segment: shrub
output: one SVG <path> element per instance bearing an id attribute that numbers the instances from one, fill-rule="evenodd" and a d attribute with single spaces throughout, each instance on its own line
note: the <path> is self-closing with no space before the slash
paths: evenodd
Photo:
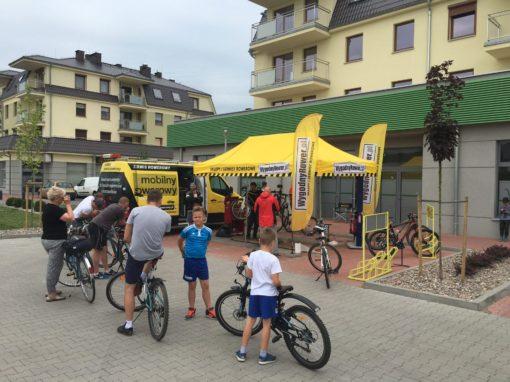
<path id="1" fill-rule="evenodd" d="M 483 251 L 476 251 L 468 255 L 466 259 L 466 275 L 471 276 L 473 275 L 482 268 L 489 267 L 493 265 L 496 262 L 504 260 L 510 257 L 510 248 L 503 246 L 499 245 L 495 245 L 487 248 Z M 455 263 L 454 266 L 457 275 L 461 274 L 461 263 Z"/>
<path id="2" fill-rule="evenodd" d="M 19 198 L 11 197 L 9 197 L 6 201 L 6 205 L 9 206 L 14 206 L 15 200 Z"/>
<path id="3" fill-rule="evenodd" d="M 13 203 L 13 206 L 17 208 L 21 208 L 23 205 L 23 199 L 19 198 L 13 198 L 15 199 Z"/>
<path id="4" fill-rule="evenodd" d="M 47 204 L 43 201 L 36 200 L 34 204 L 34 210 L 37 212 L 42 211 L 42 208 Z"/>

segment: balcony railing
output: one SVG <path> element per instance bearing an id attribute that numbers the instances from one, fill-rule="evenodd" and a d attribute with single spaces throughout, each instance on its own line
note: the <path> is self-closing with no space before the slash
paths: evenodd
<path id="1" fill-rule="evenodd" d="M 308 27 L 315 26 L 319 26 L 326 29 L 328 28 L 331 16 L 331 11 L 318 5 L 312 5 L 302 9 L 296 10 L 283 14 L 278 14 L 275 18 L 257 23 L 252 25 L 252 43 L 255 43 L 265 39 L 276 37 L 280 35 Z"/>
<path id="2" fill-rule="evenodd" d="M 142 122 L 126 120 L 122 120 L 121 119 L 119 128 L 120 130 L 136 132 L 146 132 L 144 124 Z"/>
<path id="3" fill-rule="evenodd" d="M 16 116 L 16 120 L 15 124 L 18 125 L 22 124 L 25 122 L 29 124 L 32 123 L 32 120 L 30 120 L 27 111 L 19 111 Z M 42 119 L 36 124 L 40 125 L 44 125 L 44 120 Z"/>
<path id="4" fill-rule="evenodd" d="M 311 59 L 307 60 L 295 62 L 262 70 L 252 72 L 251 85 L 251 91 L 256 91 L 265 88 L 276 86 L 283 86 L 289 84 L 315 80 L 327 83 L 329 83 L 329 62 L 318 59 Z"/>
<path id="5" fill-rule="evenodd" d="M 510 10 L 500 12 L 491 14 L 488 15 L 487 30 L 487 40 L 486 45 L 493 45 L 497 44 L 510 42 Z"/>
<path id="6" fill-rule="evenodd" d="M 130 94 L 120 94 L 119 98 L 121 103 L 125 103 L 140 106 L 144 106 L 144 99 L 143 97 L 137 96 Z"/>
<path id="7" fill-rule="evenodd" d="M 28 79 L 18 84 L 18 92 L 24 92 L 29 87 L 32 89 L 40 89 L 44 88 L 44 81 L 39 79 L 35 79 L 31 78 L 33 79 Z"/>

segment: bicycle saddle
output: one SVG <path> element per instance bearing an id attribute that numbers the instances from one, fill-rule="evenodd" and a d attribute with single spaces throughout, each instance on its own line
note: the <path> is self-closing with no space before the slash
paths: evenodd
<path id="1" fill-rule="evenodd" d="M 280 294 L 284 294 L 293 290 L 293 286 L 289 285 L 283 285 L 278 289 Z"/>

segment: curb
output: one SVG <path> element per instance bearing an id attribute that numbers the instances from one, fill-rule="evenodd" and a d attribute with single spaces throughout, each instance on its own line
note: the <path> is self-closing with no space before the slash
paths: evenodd
<path id="1" fill-rule="evenodd" d="M 434 294 L 427 292 L 423 292 L 386 285 L 380 284 L 376 281 L 368 281 L 364 283 L 364 288 L 404 296 L 423 300 L 477 311 L 481 311 L 483 310 L 497 300 L 510 294 L 510 281 L 503 284 L 495 288 L 483 295 L 475 299 L 470 301 L 457 298 Z M 382 277 L 377 280 L 379 281 L 394 274 Z"/>
<path id="2" fill-rule="evenodd" d="M 9 239 L 14 239 L 27 238 L 40 237 L 42 233 L 31 233 L 33 234 L 28 234 L 12 235 L 0 236 L 0 240 Z"/>

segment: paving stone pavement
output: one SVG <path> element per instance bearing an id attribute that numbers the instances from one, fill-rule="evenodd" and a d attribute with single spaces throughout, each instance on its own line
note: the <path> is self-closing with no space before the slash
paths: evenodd
<path id="1" fill-rule="evenodd" d="M 248 360 L 243 365 L 234 360 L 233 353 L 239 346 L 239 340 L 222 329 L 217 322 L 205 318 L 201 308 L 196 319 L 189 321 L 182 319 L 187 306 L 186 286 L 182 279 L 182 260 L 175 250 L 168 249 L 157 270 L 158 275 L 165 279 L 170 298 L 171 317 L 166 337 L 158 344 L 150 335 L 145 314 L 135 324 L 135 335 L 129 339 L 118 335 L 115 328 L 123 321 L 123 314 L 110 306 L 105 295 L 106 281 L 98 281 L 96 300 L 92 305 L 83 300 L 80 290 L 73 288 L 64 289 L 69 298 L 63 302 L 49 303 L 44 302 L 46 255 L 38 238 L 0 240 L 0 380 L 46 380 L 51 381 L 88 380 L 195 380 L 308 381 L 312 380 L 329 381 L 510 381 L 510 319 L 336 283 L 331 290 L 326 290 L 324 284 L 302 275 L 284 274 L 282 279 L 321 307 L 320 315 L 329 330 L 332 344 L 332 356 L 327 366 L 318 371 L 310 371 L 297 364 L 281 341 L 269 348 L 279 358 L 275 364 L 260 367 L 256 362 L 258 336 L 250 343 Z M 233 262 L 211 256 L 209 260 L 213 298 L 231 286 L 234 273 Z"/>

